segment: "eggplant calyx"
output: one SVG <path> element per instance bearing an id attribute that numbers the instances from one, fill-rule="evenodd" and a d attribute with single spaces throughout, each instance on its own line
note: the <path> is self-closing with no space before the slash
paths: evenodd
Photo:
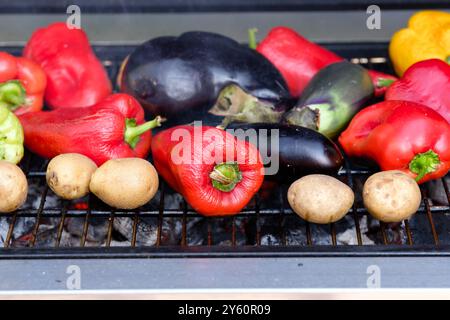
<path id="1" fill-rule="evenodd" d="M 214 115 L 225 117 L 219 127 L 226 128 L 230 123 L 234 122 L 259 123 L 276 123 L 280 121 L 282 115 L 282 111 L 276 111 L 274 106 L 270 103 L 264 102 L 246 92 L 238 86 L 234 84 L 227 86 L 221 91 L 217 100 L 213 107 L 208 112 Z"/>
<path id="2" fill-rule="evenodd" d="M 230 162 L 226 163 L 217 164 L 212 171 L 209 176 L 212 182 L 213 187 L 221 191 L 226 192 L 231 192 L 235 187 L 242 179 L 242 174 L 239 169 L 238 163 Z"/>
<path id="3" fill-rule="evenodd" d="M 283 116 L 283 122 L 287 124 L 299 126 L 304 127 L 315 130 L 319 130 L 320 115 L 320 111 L 318 109 L 314 109 L 306 106 L 307 107 L 296 107 L 287 112 Z"/>

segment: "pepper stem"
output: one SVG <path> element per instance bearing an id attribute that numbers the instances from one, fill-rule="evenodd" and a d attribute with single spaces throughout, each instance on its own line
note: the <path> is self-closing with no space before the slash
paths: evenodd
<path id="1" fill-rule="evenodd" d="M 417 175 L 415 179 L 418 182 L 427 174 L 435 171 L 440 163 L 439 156 L 431 149 L 426 152 L 417 154 L 411 161 L 409 165 L 409 170 Z"/>
<path id="2" fill-rule="evenodd" d="M 126 127 L 124 135 L 124 140 L 131 146 L 129 147 L 135 148 L 142 134 L 156 127 L 159 127 L 164 120 L 162 117 L 158 116 L 156 118 L 150 121 L 144 123 L 140 125 L 137 125 L 136 120 L 137 119 L 131 118 L 126 119 L 125 123 Z"/>
<path id="3" fill-rule="evenodd" d="M 6 106 L 9 110 L 13 111 L 25 104 L 26 100 L 26 93 L 25 89 L 21 83 L 17 80 L 10 80 L 0 84 L 0 103 L 2 106 Z"/>
<path id="4" fill-rule="evenodd" d="M 258 30 L 257 28 L 251 28 L 249 29 L 248 30 L 248 34 L 249 42 L 248 44 L 250 49 L 256 49 L 257 47 L 256 34 Z"/>
<path id="5" fill-rule="evenodd" d="M 449 65 L 450 63 L 450 57 L 449 55 L 446 59 L 446 61 Z"/>
<path id="6" fill-rule="evenodd" d="M 388 87 L 394 82 L 396 81 L 394 79 L 380 78 L 377 80 L 377 87 L 380 88 Z"/>
<path id="7" fill-rule="evenodd" d="M 235 187 L 242 179 L 242 175 L 237 164 L 228 162 L 229 163 L 225 163 L 217 164 L 212 171 L 209 176 L 211 178 L 213 187 L 221 191 L 226 192 L 231 192 Z"/>

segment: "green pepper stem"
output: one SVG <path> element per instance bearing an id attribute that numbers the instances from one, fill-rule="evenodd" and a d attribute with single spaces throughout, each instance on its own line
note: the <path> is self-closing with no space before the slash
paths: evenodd
<path id="1" fill-rule="evenodd" d="M 380 78 L 377 81 L 377 86 L 378 88 L 382 88 L 390 86 L 394 81 L 395 83 L 395 80 L 394 79 Z"/>
<path id="2" fill-rule="evenodd" d="M 418 182 L 427 174 L 435 171 L 440 163 L 439 156 L 431 149 L 426 152 L 418 154 L 412 159 L 409 165 L 409 170 L 417 175 L 415 179 Z"/>
<path id="3" fill-rule="evenodd" d="M 25 104 L 26 100 L 26 93 L 25 89 L 21 83 L 17 80 L 10 80 L 0 84 L 0 103 L 4 106 L 6 106 L 9 110 L 13 111 Z"/>
<path id="4" fill-rule="evenodd" d="M 249 48 L 254 49 L 258 48 L 257 47 L 256 34 L 258 30 L 257 28 L 250 28 L 249 30 L 248 28 Z"/>
<path id="5" fill-rule="evenodd" d="M 124 135 L 124 140 L 133 148 L 135 148 L 142 134 L 156 127 L 159 127 L 164 120 L 162 117 L 158 116 L 152 120 L 144 123 L 138 126 L 135 119 L 126 119 L 126 127 Z"/>
<path id="6" fill-rule="evenodd" d="M 450 63 L 450 57 L 449 55 L 446 59 L 446 61 L 449 65 Z"/>
<path id="7" fill-rule="evenodd" d="M 212 181 L 213 187 L 221 191 L 226 192 L 231 192 L 235 187 L 242 179 L 242 175 L 239 169 L 239 166 L 235 163 L 222 163 L 215 166 L 213 170 L 209 176 Z"/>

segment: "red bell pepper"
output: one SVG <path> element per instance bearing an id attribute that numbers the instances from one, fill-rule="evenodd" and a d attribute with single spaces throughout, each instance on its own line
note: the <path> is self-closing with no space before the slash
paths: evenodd
<path id="1" fill-rule="evenodd" d="M 47 75 L 48 85 L 45 95 L 46 104 L 51 108 L 64 108 L 87 107 L 95 104 L 111 94 L 112 88 L 106 72 L 101 62 L 98 60 L 90 46 L 89 41 L 84 31 L 80 29 L 69 29 L 66 24 L 62 22 L 52 24 L 45 28 L 41 28 L 34 32 L 27 44 L 24 50 L 24 56 L 36 62 L 41 65 Z"/>
<path id="2" fill-rule="evenodd" d="M 287 83 L 292 96 L 298 97 L 311 79 L 319 70 L 330 64 L 344 60 L 343 58 L 328 50 L 308 40 L 290 28 L 280 26 L 272 29 L 268 34 L 264 40 L 260 42 L 256 49 L 275 65 L 276 68 L 281 72 Z M 385 85 L 385 80 L 395 80 L 396 77 L 372 70 L 368 70 L 375 88 L 375 96 L 382 96 L 386 90 Z"/>
<path id="3" fill-rule="evenodd" d="M 60 154 L 69 153 L 79 153 L 91 158 L 98 166 L 109 160 L 116 158 L 136 157 L 145 158 L 149 153 L 151 142 L 151 134 L 150 129 L 160 125 L 161 117 L 156 117 L 153 121 L 145 122 L 143 107 L 132 97 L 125 94 L 113 94 L 94 106 L 86 108 L 63 108 L 51 111 L 43 111 L 21 115 L 19 118 L 24 128 L 25 144 L 29 150 L 45 158 L 52 158 Z"/>
<path id="4" fill-rule="evenodd" d="M 450 65 L 438 59 L 431 59 L 418 62 L 409 67 L 400 79 L 396 81 L 388 87 L 385 96 L 385 100 L 402 100 L 411 101 L 423 104 L 433 109 L 439 113 L 450 123 Z"/>
<path id="5" fill-rule="evenodd" d="M 197 212 L 206 216 L 218 216 L 236 214 L 244 208 L 261 186 L 264 178 L 264 170 L 259 151 L 250 143 L 239 140 L 229 133 L 213 127 L 184 125 L 171 128 L 163 131 L 156 135 L 152 142 L 152 154 L 155 166 L 160 174 L 173 189 L 183 195 L 186 200 Z"/>
<path id="6" fill-rule="evenodd" d="M 352 120 L 349 126 L 339 137 L 339 141 L 348 156 L 371 158 L 376 161 L 382 170 L 400 170 L 408 174 L 420 183 L 445 176 L 450 168 L 450 124 L 439 114 L 426 106 L 413 102 L 392 100 L 379 103 L 366 108 L 359 112 Z"/>
<path id="7" fill-rule="evenodd" d="M 46 86 L 46 75 L 40 66 L 34 62 L 26 58 L 20 57 L 15 57 L 5 52 L 0 52 L 0 106 L 5 106 L 18 115 L 28 112 L 32 112 L 41 110 L 43 106 L 43 99 Z"/>

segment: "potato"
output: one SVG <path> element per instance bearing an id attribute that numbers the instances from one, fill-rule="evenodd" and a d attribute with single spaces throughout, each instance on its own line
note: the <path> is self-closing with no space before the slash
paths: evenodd
<path id="1" fill-rule="evenodd" d="M 151 163 L 145 160 L 138 158 L 125 158 L 121 159 L 110 160 L 103 164 L 94 174 L 91 179 L 90 188 L 91 192 L 104 202 L 112 207 L 120 209 L 135 209 L 149 202 L 154 196 L 158 189 L 159 184 L 158 175 L 155 169 Z"/>
<path id="2" fill-rule="evenodd" d="M 54 193 L 63 199 L 72 200 L 81 198 L 85 196 L 89 193 L 89 185 L 92 175 L 97 168 L 96 164 L 90 159 L 84 155 L 72 153 L 58 155 L 52 159 L 48 165 L 46 175 L 47 184 Z"/>
<path id="3" fill-rule="evenodd" d="M 363 187 L 363 198 L 364 204 L 370 214 L 377 219 L 386 222 L 398 222 L 408 218 L 414 214 L 419 208 L 421 201 L 421 194 L 420 189 L 415 180 L 404 173 L 396 170 L 385 171 L 374 174 L 368 178 Z"/>
<path id="4" fill-rule="evenodd" d="M 354 201 L 354 194 L 351 188 L 337 179 L 327 175 L 313 174 L 301 178 L 295 181 L 290 187 L 288 191 L 288 200 L 291 207 L 300 217 L 310 222 L 322 224 L 326 224 L 340 220 L 349 210 L 352 206 Z"/>
<path id="5" fill-rule="evenodd" d="M 14 164 L 10 163 L 6 161 L 0 161 L 0 212 L 5 213 L 13 212 L 24 204 L 26 200 L 28 191 L 28 185 L 26 177 L 22 170 Z"/>

